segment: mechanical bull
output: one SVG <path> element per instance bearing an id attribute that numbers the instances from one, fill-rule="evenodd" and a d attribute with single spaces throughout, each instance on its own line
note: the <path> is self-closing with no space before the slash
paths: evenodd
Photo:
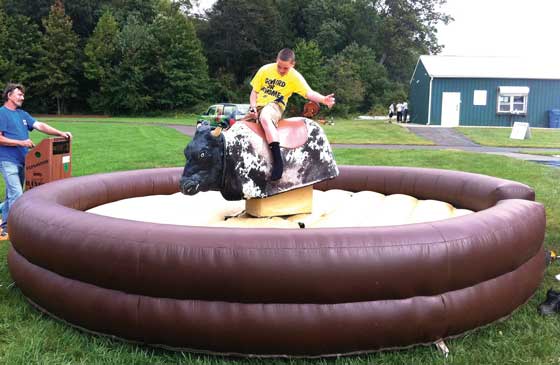
<path id="1" fill-rule="evenodd" d="M 252 122 L 238 122 L 224 132 L 220 128 L 212 129 L 208 124 L 203 124 L 198 127 L 193 139 L 187 146 L 184 152 L 187 161 L 180 183 L 180 189 L 183 194 L 193 195 L 200 191 L 216 190 L 221 192 L 225 200 L 236 200 L 267 197 L 338 176 L 338 169 L 332 154 L 331 147 L 321 127 L 311 119 L 303 118 L 293 118 L 279 121 L 278 128 L 284 168 L 284 172 L 280 180 L 270 181 L 272 166 L 272 156 L 260 125 Z"/>

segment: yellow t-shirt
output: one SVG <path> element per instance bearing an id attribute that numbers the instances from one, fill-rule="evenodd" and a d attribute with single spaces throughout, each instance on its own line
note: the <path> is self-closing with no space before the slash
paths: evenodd
<path id="1" fill-rule="evenodd" d="M 263 106 L 275 100 L 283 110 L 286 106 L 289 98 L 294 92 L 306 97 L 307 92 L 311 90 L 309 86 L 301 74 L 293 68 L 286 74 L 282 76 L 278 73 L 276 63 L 271 63 L 261 67 L 252 80 L 251 85 L 258 94 L 257 101 L 257 106 Z"/>

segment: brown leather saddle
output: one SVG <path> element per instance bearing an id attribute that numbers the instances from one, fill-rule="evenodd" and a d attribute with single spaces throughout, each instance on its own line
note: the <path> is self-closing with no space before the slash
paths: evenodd
<path id="1" fill-rule="evenodd" d="M 279 120 L 277 129 L 279 134 L 279 142 L 282 147 L 291 149 L 300 147 L 305 144 L 308 138 L 308 130 L 303 118 L 291 118 Z M 237 123 L 243 123 L 264 140 L 266 140 L 264 132 L 260 123 L 257 123 L 253 121 L 243 120 Z"/>

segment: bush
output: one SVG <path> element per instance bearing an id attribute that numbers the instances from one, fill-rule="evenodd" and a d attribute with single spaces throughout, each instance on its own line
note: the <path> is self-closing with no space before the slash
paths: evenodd
<path id="1" fill-rule="evenodd" d="M 383 116 L 388 115 L 388 106 L 380 105 L 381 104 L 376 104 L 368 113 L 368 115 L 377 116 Z"/>

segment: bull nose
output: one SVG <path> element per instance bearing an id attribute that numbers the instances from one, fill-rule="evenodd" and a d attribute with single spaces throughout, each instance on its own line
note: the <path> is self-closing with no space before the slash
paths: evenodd
<path id="1" fill-rule="evenodd" d="M 185 195 L 193 195 L 197 193 L 198 192 L 199 184 L 198 182 L 191 179 L 188 179 L 184 177 L 180 179 L 180 191 Z"/>

